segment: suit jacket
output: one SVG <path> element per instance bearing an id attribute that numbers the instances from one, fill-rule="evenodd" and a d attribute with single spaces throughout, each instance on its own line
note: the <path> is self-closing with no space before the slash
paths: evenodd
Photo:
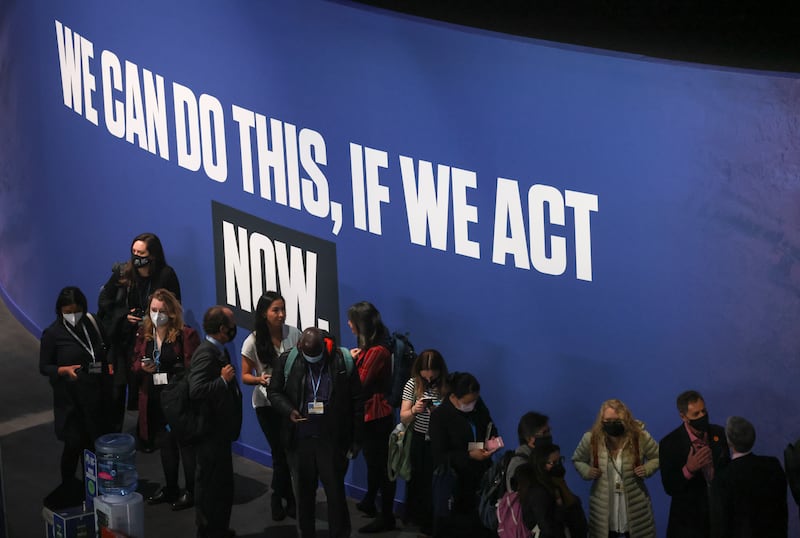
<path id="1" fill-rule="evenodd" d="M 232 442 L 239 438 L 242 422 L 242 397 L 236 376 L 227 384 L 222 378 L 220 374 L 222 368 L 231 362 L 229 357 L 208 340 L 204 340 L 197 348 L 192 356 L 188 378 L 190 398 L 198 403 L 198 410 L 204 418 L 204 425 L 207 435 Z"/>
<path id="2" fill-rule="evenodd" d="M 709 490 L 702 472 L 698 472 L 688 481 L 683 474 L 683 469 L 691 448 L 691 441 L 683 423 L 662 439 L 659 446 L 659 451 L 661 478 L 665 492 L 672 497 L 667 530 L 667 538 L 708 538 L 711 532 L 709 498 Z M 716 477 L 729 460 L 728 447 L 723 427 L 711 424 L 709 428 L 708 436 Z"/>
<path id="3" fill-rule="evenodd" d="M 733 460 L 715 479 L 712 491 L 712 517 L 714 522 L 713 529 L 715 538 L 787 538 L 788 530 L 788 514 L 785 475 L 778 458 L 749 454 Z"/>

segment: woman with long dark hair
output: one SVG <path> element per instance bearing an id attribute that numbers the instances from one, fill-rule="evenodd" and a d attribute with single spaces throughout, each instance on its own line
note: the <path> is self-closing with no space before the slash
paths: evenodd
<path id="1" fill-rule="evenodd" d="M 132 354 L 137 332 L 147 314 L 149 298 L 156 289 L 165 289 L 173 293 L 179 303 L 181 299 L 181 291 L 176 273 L 167 263 L 162 244 L 158 236 L 152 233 L 141 233 L 134 238 L 130 247 L 130 259 L 125 263 L 115 264 L 110 278 L 102 288 L 98 299 L 99 309 L 98 315 L 109 335 L 111 347 L 110 352 L 113 365 L 115 386 L 114 421 L 117 431 L 121 428 L 124 415 L 125 401 L 125 388 L 128 384 L 128 409 L 136 409 L 138 405 L 136 396 L 138 389 L 135 376 L 130 375 L 133 358 Z M 151 448 L 145 444 L 146 449 Z"/>
<path id="2" fill-rule="evenodd" d="M 411 477 L 406 486 L 406 518 L 420 526 L 421 534 L 431 535 L 433 522 L 431 484 L 433 472 L 433 461 L 429 433 L 430 413 L 441 404 L 444 392 L 444 381 L 448 375 L 448 369 L 444 359 L 440 352 L 434 349 L 427 349 L 420 352 L 412 366 L 410 379 L 405 384 L 400 414 L 400 421 L 410 427 L 412 432 L 410 452 L 411 466 Z"/>
<path id="3" fill-rule="evenodd" d="M 256 307 L 253 324 L 254 330 L 245 340 L 242 347 L 242 380 L 244 384 L 255 386 L 252 397 L 252 403 L 260 426 L 270 446 L 273 467 L 271 509 L 272 519 L 279 522 L 288 515 L 294 519 L 296 513 L 295 499 L 292 490 L 290 471 L 280 433 L 283 424 L 281 416 L 273 410 L 267 395 L 273 368 L 281 354 L 291 349 L 299 341 L 301 333 L 297 328 L 285 324 L 286 314 L 285 299 L 275 291 L 268 291 L 259 300 Z"/>
<path id="4" fill-rule="evenodd" d="M 60 465 L 62 484 L 68 488 L 75 482 L 75 472 L 85 449 L 94 450 L 94 442 L 99 436 L 111 431 L 107 413 L 111 396 L 111 381 L 103 336 L 98 324 L 88 311 L 86 297 L 78 287 L 68 286 L 60 291 L 55 304 L 56 320 L 43 331 L 40 342 L 39 369 L 42 375 L 47 376 L 53 390 L 54 424 L 57 438 L 64 442 Z"/>
<path id="5" fill-rule="evenodd" d="M 194 447 L 180 442 L 176 435 L 169 429 L 160 404 L 160 394 L 164 387 L 178 375 L 185 375 L 188 371 L 192 355 L 200 343 L 199 335 L 194 329 L 185 325 L 181 306 L 174 294 L 165 289 L 156 289 L 150 297 L 147 314 L 137 335 L 133 353 L 134 360 L 132 369 L 138 380 L 139 391 L 138 400 L 138 431 L 140 439 L 159 448 L 166 485 L 147 500 L 149 504 L 171 503 L 172 509 L 177 511 L 193 506 L 196 462 Z M 181 494 L 178 484 L 179 467 L 183 461 L 185 489 Z"/>
<path id="6" fill-rule="evenodd" d="M 389 331 L 383 323 L 379 312 L 375 306 L 368 302 L 362 301 L 351 306 L 348 311 L 348 325 L 357 339 L 357 346 L 352 352 L 362 385 L 365 400 L 364 407 L 363 451 L 367 467 L 367 491 L 357 508 L 369 516 L 378 515 L 374 521 L 358 530 L 362 533 L 375 533 L 395 529 L 395 522 L 393 509 L 396 484 L 389 479 L 387 468 L 388 452 L 388 439 L 394 427 L 394 410 L 385 398 L 391 383 L 391 353 L 388 347 L 389 339 Z M 379 490 L 381 495 L 381 505 L 380 514 L 376 513 L 375 502 Z"/>
<path id="7" fill-rule="evenodd" d="M 569 490 L 564 479 L 565 472 L 564 461 L 559 445 L 544 445 L 533 450 L 527 463 L 517 467 L 513 479 L 516 486 L 525 526 L 530 531 L 538 531 L 539 538 L 564 538 L 568 529 L 570 538 L 585 538 L 587 529 L 585 517 L 576 496 Z"/>

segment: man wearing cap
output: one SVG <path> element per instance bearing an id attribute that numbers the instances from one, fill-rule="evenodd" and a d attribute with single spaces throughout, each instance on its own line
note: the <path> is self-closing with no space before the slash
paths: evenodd
<path id="1" fill-rule="evenodd" d="M 329 536 L 338 538 L 350 536 L 351 526 L 344 485 L 349 456 L 353 458 L 358 447 L 363 419 L 363 398 L 360 380 L 348 351 L 338 347 L 328 333 L 313 327 L 304 331 L 295 349 L 281 355 L 273 372 L 269 389 L 269 398 L 276 411 L 289 419 L 282 432 L 297 502 L 297 519 L 301 538 L 315 537 L 315 499 L 318 482 L 322 482 L 327 497 Z"/>

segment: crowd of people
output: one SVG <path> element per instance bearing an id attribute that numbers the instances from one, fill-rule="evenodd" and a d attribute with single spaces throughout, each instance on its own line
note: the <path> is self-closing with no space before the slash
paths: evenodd
<path id="1" fill-rule="evenodd" d="M 90 313 L 85 295 L 76 286 L 62 289 L 55 302 L 56 319 L 41 336 L 40 369 L 53 387 L 56 436 L 64 443 L 60 467 L 63 486 L 75 482 L 83 449 L 92 449 L 99 435 L 121 430 L 125 407 L 138 409 L 137 435 L 143 448 L 160 450 L 165 485 L 147 499 L 150 504 L 169 503 L 174 511 L 195 507 L 198 538 L 236 536 L 230 528 L 233 497 L 232 443 L 239 437 L 242 420 L 242 394 L 228 345 L 238 333 L 232 310 L 224 306 L 211 306 L 202 319 L 204 338 L 184 323 L 178 278 L 166 261 L 160 240 L 153 234 L 141 234 L 132 241 L 130 261 L 116 266 L 100 294 L 97 317 Z M 730 417 L 724 428 L 710 423 L 702 394 L 688 390 L 676 398 L 681 424 L 658 443 L 620 399 L 604 401 L 590 430 L 585 433 L 569 458 L 580 477 L 591 482 L 587 516 L 580 498 L 567 486 L 562 448 L 554 443 L 549 417 L 531 410 L 518 421 L 518 446 L 509 450 L 501 486 L 517 501 L 525 534 L 542 538 L 655 538 L 656 524 L 647 480 L 659 471 L 664 490 L 671 498 L 667 538 L 787 537 L 786 475 L 777 459 L 752 454 L 756 429 L 742 417 Z M 286 300 L 271 290 L 260 297 L 254 313 L 253 328 L 241 348 L 241 382 L 252 387 L 252 406 L 273 458 L 270 516 L 276 521 L 295 517 L 300 537 L 315 537 L 316 491 L 320 482 L 326 494 L 330 537 L 346 537 L 352 534 L 344 483 L 349 461 L 362 453 L 367 467 L 367 490 L 355 507 L 373 520 L 358 532 L 378 533 L 395 529 L 395 483 L 387 472 L 388 441 L 399 418 L 386 396 L 392 375 L 391 335 L 375 306 L 365 301 L 351 305 L 346 316 L 357 346 L 345 348 L 328 332 L 311 326 L 302 331 L 286 324 Z M 408 453 L 411 468 L 402 518 L 427 536 L 478 537 L 509 533 L 500 521 L 494 529 L 481 518 L 480 500 L 486 477 L 504 445 L 481 393 L 480 381 L 468 372 L 451 372 L 441 352 L 428 348 L 417 355 L 403 391 L 399 419 L 410 438 Z M 159 403 L 162 389 L 184 376 L 188 379 L 189 396 L 202 422 L 202 435 L 188 443 L 171 429 Z M 181 463 L 183 467 L 183 489 L 178 485 Z"/>

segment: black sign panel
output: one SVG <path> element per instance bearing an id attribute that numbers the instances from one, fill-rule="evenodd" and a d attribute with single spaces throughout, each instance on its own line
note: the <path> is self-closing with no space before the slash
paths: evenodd
<path id="1" fill-rule="evenodd" d="M 259 298 L 265 291 L 278 291 L 286 300 L 286 323 L 303 329 L 314 325 L 327 330 L 339 340 L 339 318 L 337 258 L 335 244 L 261 219 L 212 200 L 212 213 L 217 300 L 219 304 L 228 306 L 234 311 L 237 325 L 252 329 L 253 316 Z"/>

